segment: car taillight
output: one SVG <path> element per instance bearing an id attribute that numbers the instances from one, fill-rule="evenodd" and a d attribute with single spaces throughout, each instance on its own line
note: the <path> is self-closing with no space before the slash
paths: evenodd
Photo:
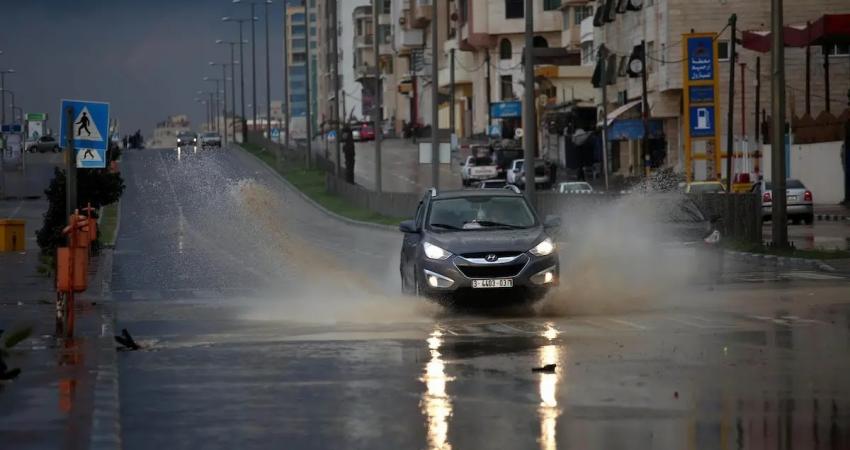
<path id="1" fill-rule="evenodd" d="M 766 202 L 770 202 L 772 201 L 772 197 L 770 192 L 765 192 L 763 195 L 763 201 Z"/>
<path id="2" fill-rule="evenodd" d="M 806 190 L 804 194 L 804 201 L 812 201 L 813 199 L 813 197 L 811 191 Z"/>

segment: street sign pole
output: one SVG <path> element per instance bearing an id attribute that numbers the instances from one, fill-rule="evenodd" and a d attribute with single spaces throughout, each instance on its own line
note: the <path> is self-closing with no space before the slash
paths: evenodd
<path id="1" fill-rule="evenodd" d="M 74 147 L 73 132 L 74 112 L 72 107 L 67 107 L 62 113 L 66 116 L 65 130 L 66 140 L 65 144 L 66 166 L 66 217 L 70 217 L 76 206 L 76 157 Z"/>
<path id="2" fill-rule="evenodd" d="M 771 53 L 772 91 L 771 95 L 772 111 L 771 149 L 772 157 L 771 165 L 772 173 L 772 230 L 773 246 L 780 248 L 788 247 L 788 236 L 786 208 L 787 203 L 786 192 L 785 133 L 785 66 L 783 32 L 783 0 L 771 0 L 771 15 L 772 49 Z"/>
<path id="3" fill-rule="evenodd" d="M 525 32 L 524 89 L 524 95 L 522 117 L 523 131 L 524 165 L 525 179 L 524 186 L 526 198 L 534 205 L 535 197 L 535 166 L 537 130 L 534 90 L 535 86 L 534 73 L 533 28 L 533 0 L 525 0 Z"/>

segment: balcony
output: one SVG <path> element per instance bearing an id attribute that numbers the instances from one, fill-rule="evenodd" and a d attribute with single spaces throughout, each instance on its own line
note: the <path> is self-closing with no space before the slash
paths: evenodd
<path id="1" fill-rule="evenodd" d="M 410 11 L 410 28 L 419 28 L 419 29 L 427 27 L 433 17 L 433 2 L 430 0 L 416 0 Z"/>
<path id="2" fill-rule="evenodd" d="M 474 76 L 481 77 L 484 72 L 483 69 L 473 72 L 469 71 L 463 68 L 480 68 L 481 64 L 476 64 L 474 60 L 474 56 L 473 52 L 455 51 L 455 84 L 471 84 Z M 449 58 L 447 57 L 445 61 L 445 67 L 441 67 L 439 71 L 439 83 L 441 88 L 450 86 L 450 79 L 451 75 Z"/>
<path id="3" fill-rule="evenodd" d="M 356 35 L 354 38 L 354 43 L 356 48 L 370 48 L 373 43 L 373 34 L 366 34 L 364 35 Z"/>
<path id="4" fill-rule="evenodd" d="M 414 48 L 420 48 L 424 46 L 424 30 L 420 29 L 405 29 L 397 29 L 395 35 L 396 43 L 396 47 L 402 51 Z"/>
<path id="5" fill-rule="evenodd" d="M 374 70 L 372 66 L 364 64 L 359 65 L 355 66 L 354 73 L 356 81 L 361 81 L 367 79 L 374 78 Z"/>

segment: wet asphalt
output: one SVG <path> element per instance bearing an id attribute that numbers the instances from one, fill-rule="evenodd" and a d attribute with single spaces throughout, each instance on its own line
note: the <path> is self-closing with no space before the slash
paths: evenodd
<path id="1" fill-rule="evenodd" d="M 850 283 L 845 275 L 769 269 L 730 263 L 723 284 L 665 291 L 663 301 L 620 293 L 608 299 L 582 296 L 583 308 L 571 308 L 569 292 L 556 307 L 450 311 L 398 294 L 398 233 L 355 227 L 334 221 L 309 205 L 250 156 L 237 151 L 199 152 L 168 150 L 127 151 L 122 165 L 127 187 L 122 205 L 112 284 L 119 328 L 127 328 L 146 349 L 119 354 L 122 436 L 125 449 L 170 448 L 358 448 L 729 449 L 850 449 Z M 531 371 L 546 364 L 557 364 L 553 372 Z"/>

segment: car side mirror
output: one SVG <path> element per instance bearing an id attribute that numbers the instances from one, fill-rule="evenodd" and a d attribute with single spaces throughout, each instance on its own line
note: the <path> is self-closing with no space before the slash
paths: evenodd
<path id="1" fill-rule="evenodd" d="M 560 216 L 554 215 L 548 215 L 545 219 L 544 224 L 544 228 L 549 229 L 556 229 L 561 227 L 561 220 Z"/>
<path id="2" fill-rule="evenodd" d="M 399 229 L 402 233 L 411 234 L 420 233 L 416 226 L 415 221 L 411 220 L 407 220 L 399 223 Z"/>

